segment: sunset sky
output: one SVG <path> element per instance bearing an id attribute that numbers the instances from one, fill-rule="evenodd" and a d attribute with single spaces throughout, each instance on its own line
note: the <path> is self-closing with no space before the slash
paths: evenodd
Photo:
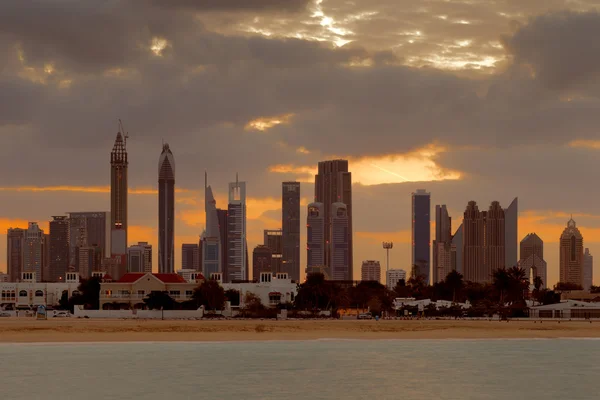
<path id="1" fill-rule="evenodd" d="M 584 245 L 600 258 L 600 188 L 598 184 L 600 143 L 600 15 L 595 10 L 596 0 L 361 0 L 142 0 L 138 1 L 4 0 L 0 2 L 0 127 L 4 154 L 0 161 L 0 241 L 6 243 L 6 229 L 37 221 L 46 230 L 50 216 L 72 211 L 109 211 L 110 153 L 120 117 L 129 133 L 129 242 L 149 241 L 157 252 L 157 168 L 163 140 L 168 142 L 176 160 L 176 269 L 181 265 L 180 243 L 196 242 L 204 226 L 203 181 L 206 169 L 219 207 L 226 207 L 227 183 L 238 175 L 247 182 L 249 251 L 262 240 L 262 229 L 280 227 L 281 181 L 302 181 L 302 221 L 313 195 L 314 174 L 318 160 L 348 158 L 353 175 L 355 279 L 363 259 L 386 260 L 380 241 L 395 241 L 391 257 L 392 267 L 410 269 L 410 193 L 422 187 L 432 193 L 432 217 L 435 204 L 447 204 L 456 229 L 469 199 L 486 209 L 494 199 L 506 208 L 515 196 L 520 198 L 519 239 L 534 231 L 545 241 L 549 285 L 558 279 L 558 239 L 572 213 L 584 236 Z M 6 244 L 0 247 L 0 271 L 6 268 Z"/>

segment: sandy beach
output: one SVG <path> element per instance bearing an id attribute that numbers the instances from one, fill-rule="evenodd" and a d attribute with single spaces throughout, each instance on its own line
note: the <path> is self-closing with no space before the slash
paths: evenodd
<path id="1" fill-rule="evenodd" d="M 8 343 L 63 342 L 117 342 L 140 341 L 233 341 L 256 340 L 306 340 L 329 339 L 467 339 L 534 338 L 600 338 L 600 323 L 559 321 L 512 321 L 508 322 L 490 321 L 420 320 L 373 321 L 343 320 L 300 321 L 296 320 L 279 321 L 265 320 L 190 321 L 166 320 L 115 320 L 59 319 L 38 320 L 19 318 L 8 318 L 0 320 L 0 342 Z"/>

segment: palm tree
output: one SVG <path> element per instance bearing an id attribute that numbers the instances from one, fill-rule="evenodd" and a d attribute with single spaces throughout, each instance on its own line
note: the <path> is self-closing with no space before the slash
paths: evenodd
<path id="1" fill-rule="evenodd" d="M 453 302 L 456 302 L 456 298 L 457 294 L 461 292 L 464 286 L 463 275 L 455 270 L 453 270 L 446 276 L 445 280 L 445 284 L 448 288 L 452 290 L 453 294 Z"/>
<path id="2" fill-rule="evenodd" d="M 541 277 L 539 276 L 535 276 L 534 281 L 533 279 L 534 286 L 537 291 L 539 291 L 543 285 L 543 281 Z"/>
<path id="3" fill-rule="evenodd" d="M 508 273 L 505 268 L 499 268 L 493 272 L 493 285 L 496 290 L 500 293 L 500 304 L 504 305 L 504 296 L 506 292 L 510 290 L 510 278 Z"/>

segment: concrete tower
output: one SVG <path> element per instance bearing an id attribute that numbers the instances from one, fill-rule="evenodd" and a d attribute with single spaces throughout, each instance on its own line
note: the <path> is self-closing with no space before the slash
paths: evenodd
<path id="1" fill-rule="evenodd" d="M 478 207 L 475 201 L 470 201 L 464 213 L 463 228 L 463 273 L 465 281 L 480 282 L 488 282 L 491 278 L 487 273 L 484 266 L 484 257 L 485 243 L 484 238 L 485 230 L 484 213 L 480 212 Z"/>
<path id="2" fill-rule="evenodd" d="M 489 276 L 487 281 L 491 281 L 492 274 L 498 269 L 507 267 L 505 260 L 506 253 L 505 244 L 505 212 L 498 201 L 491 202 L 491 204 L 485 217 L 485 266 L 487 271 L 483 272 Z"/>
<path id="3" fill-rule="evenodd" d="M 158 165 L 159 203 L 158 217 L 159 215 L 159 244 L 158 248 L 159 266 L 159 273 L 174 273 L 174 221 L 175 217 L 174 213 L 175 199 L 175 162 L 174 157 L 167 143 L 164 142 Z"/>
<path id="4" fill-rule="evenodd" d="M 236 175 L 236 181 L 229 184 L 229 201 L 227 218 L 228 220 L 228 259 L 227 268 L 228 270 L 226 275 L 229 282 L 237 280 L 249 280 L 249 273 L 247 263 L 247 259 L 248 255 L 247 251 L 246 232 L 246 183 L 238 180 Z"/>
<path id="5" fill-rule="evenodd" d="M 520 243 L 520 254 L 519 267 L 523 269 L 526 273 L 526 275 L 532 285 L 534 283 L 535 277 L 540 277 L 542 280 L 542 288 L 546 288 L 547 282 L 547 262 L 544 260 L 543 241 L 536 233 L 532 233 L 525 236 L 525 237 Z"/>
<path id="6" fill-rule="evenodd" d="M 576 222 L 572 219 L 570 219 L 560 238 L 560 269 L 559 278 L 561 283 L 569 283 L 583 286 L 583 259 L 584 255 L 583 244 L 583 237 L 579 230 L 576 226 Z"/>
<path id="7" fill-rule="evenodd" d="M 291 279 L 296 281 L 300 280 L 300 182 L 282 182 L 282 231 L 283 251 L 281 272 L 286 272 Z"/>
<path id="8" fill-rule="evenodd" d="M 349 263 L 349 219 L 346 205 L 343 203 L 332 203 L 330 229 L 330 265 L 331 279 L 345 281 L 352 280 L 351 269 Z"/>
<path id="9" fill-rule="evenodd" d="M 430 229 L 430 204 L 431 194 L 422 189 L 418 189 L 412 196 L 412 219 L 412 265 L 415 273 L 425 278 L 425 282 L 429 285 L 430 279 L 431 236 Z"/>
<path id="10" fill-rule="evenodd" d="M 307 264 L 306 273 L 308 274 L 320 268 L 325 268 L 324 235 L 325 226 L 323 204 L 321 203 L 312 203 L 308 205 L 307 222 Z"/>
<path id="11" fill-rule="evenodd" d="M 116 256 L 122 256 L 124 261 L 127 252 L 128 206 L 128 160 L 126 148 L 126 136 L 124 132 L 118 132 L 111 154 L 111 222 L 110 226 L 111 238 L 111 255 Z M 102 250 L 106 253 L 106 248 Z"/>

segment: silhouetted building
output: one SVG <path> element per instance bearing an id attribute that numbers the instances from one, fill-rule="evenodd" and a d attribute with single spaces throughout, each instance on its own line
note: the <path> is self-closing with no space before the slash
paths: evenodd
<path id="1" fill-rule="evenodd" d="M 386 272 L 386 285 L 389 290 L 393 290 L 397 285 L 399 281 L 404 280 L 405 284 L 406 282 L 407 274 L 405 270 L 399 269 L 391 269 Z"/>
<path id="2" fill-rule="evenodd" d="M 464 275 L 463 262 L 463 254 L 464 250 L 463 243 L 463 224 L 461 224 L 454 234 L 452 238 L 452 269 Z"/>
<path id="3" fill-rule="evenodd" d="M 220 247 L 220 260 L 221 270 L 223 282 L 229 282 L 228 277 L 228 272 L 229 270 L 228 265 L 229 261 L 228 254 L 228 245 L 229 247 L 228 238 L 228 209 L 217 209 L 217 214 L 218 218 L 220 239 L 219 243 Z M 211 276 L 209 273 L 208 275 L 204 274 L 207 278 Z"/>
<path id="4" fill-rule="evenodd" d="M 261 272 L 269 272 L 273 273 L 272 266 L 272 253 L 270 248 L 264 245 L 259 245 L 254 248 L 253 254 L 253 272 L 252 279 L 256 281 L 260 276 Z"/>
<path id="5" fill-rule="evenodd" d="M 432 279 L 432 283 L 442 282 L 445 278 L 455 267 L 453 263 L 453 249 L 451 229 L 451 219 L 448 213 L 446 205 L 436 205 L 436 232 L 435 239 L 433 243 L 433 258 Z"/>
<path id="6" fill-rule="evenodd" d="M 324 218 L 323 203 L 312 203 L 308 205 L 307 222 L 307 268 L 306 273 L 309 274 L 309 269 L 320 268 L 326 268 L 324 246 L 325 248 L 324 238 L 325 222 Z"/>
<path id="7" fill-rule="evenodd" d="M 506 268 L 505 258 L 506 254 L 505 243 L 505 212 L 499 202 L 495 201 L 491 203 L 488 211 L 485 215 L 485 247 L 484 264 L 486 268 L 485 272 L 489 277 L 487 281 L 491 282 L 493 273 L 498 269 Z"/>
<path id="8" fill-rule="evenodd" d="M 281 272 L 286 272 L 293 281 L 300 281 L 300 182 L 282 182 L 282 221 L 283 243 L 283 248 Z"/>
<path id="9" fill-rule="evenodd" d="M 520 243 L 520 259 L 518 264 L 525 272 L 527 277 L 531 284 L 533 284 L 536 276 L 542 278 L 542 288 L 546 288 L 547 282 L 547 262 L 544 260 L 543 241 L 536 233 L 532 233 L 525 236 L 525 237 Z"/>
<path id="10" fill-rule="evenodd" d="M 70 248 L 69 225 L 69 220 L 67 216 L 52 216 L 53 220 L 49 222 L 49 281 L 54 282 L 63 281 L 70 266 Z"/>
<path id="11" fill-rule="evenodd" d="M 332 250 L 331 245 L 331 234 L 332 208 L 334 203 L 343 203 L 346 207 L 348 219 L 348 256 L 349 280 L 353 279 L 353 242 L 352 193 L 352 181 L 347 159 L 318 162 L 318 173 L 315 177 L 315 202 L 322 203 L 322 212 L 325 224 L 323 243 L 322 246 L 324 250 L 324 260 L 327 268 L 331 269 L 330 263 L 332 259 L 331 254 Z"/>
<path id="12" fill-rule="evenodd" d="M 227 225 L 226 216 L 226 211 L 218 210 L 216 206 L 216 201 L 213 194 L 212 187 L 208 185 L 208 179 L 205 171 L 205 213 L 206 219 L 205 230 L 202 234 L 200 239 L 202 258 L 201 257 L 202 271 L 205 277 L 209 278 L 216 273 L 222 273 L 227 268 L 223 268 L 223 263 L 226 258 L 226 252 L 223 252 L 223 247 L 226 245 L 227 237 L 222 235 L 222 230 L 226 230 Z M 224 213 L 222 222 L 219 213 L 220 211 Z"/>
<path id="13" fill-rule="evenodd" d="M 270 249 L 272 254 L 271 259 L 272 264 L 271 266 L 271 270 L 273 273 L 286 272 L 282 271 L 283 263 L 283 234 L 281 228 L 276 230 L 264 230 L 264 240 L 263 244 Z"/>
<path id="14" fill-rule="evenodd" d="M 504 264 L 508 268 L 516 266 L 519 259 L 517 254 L 518 250 L 518 198 L 515 198 L 511 203 L 508 208 L 504 209 L 505 229 L 505 238 L 504 242 L 505 248 Z"/>
<path id="15" fill-rule="evenodd" d="M 127 235 L 128 225 L 128 155 L 126 149 L 126 141 L 125 132 L 118 132 L 111 154 L 111 207 L 110 216 L 111 220 L 110 229 L 110 247 L 111 255 L 116 255 L 124 257 L 126 255 L 128 239 Z M 108 256 L 106 244 L 96 243 L 103 248 L 103 253 Z M 88 232 L 88 239 L 93 240 L 90 232 Z"/>
<path id="16" fill-rule="evenodd" d="M 583 256 L 584 252 L 583 247 L 583 237 L 576 225 L 575 221 L 571 218 L 568 223 L 560 238 L 560 282 L 574 284 L 583 286 Z"/>
<path id="17" fill-rule="evenodd" d="M 361 281 L 372 281 L 381 282 L 381 267 L 379 261 L 369 260 L 365 260 L 367 261 L 363 261 L 361 268 Z"/>
<path id="18" fill-rule="evenodd" d="M 586 248 L 584 252 L 583 267 L 583 286 L 584 290 L 589 290 L 593 284 L 593 257 L 588 248 Z"/>
<path id="19" fill-rule="evenodd" d="M 331 211 L 330 236 L 331 240 L 330 247 L 330 261 L 329 266 L 331 273 L 331 279 L 341 281 L 348 281 L 352 280 L 351 273 L 351 269 L 349 263 L 349 233 L 350 229 L 349 224 L 349 218 L 346 205 L 343 203 L 333 203 Z"/>
<path id="20" fill-rule="evenodd" d="M 175 209 L 175 162 L 174 157 L 167 143 L 164 142 L 158 165 L 159 205 L 158 215 L 159 217 L 159 244 L 158 249 L 159 265 L 159 273 L 175 273 L 174 262 L 174 241 L 175 236 L 174 231 Z"/>
<path id="21" fill-rule="evenodd" d="M 34 272 L 36 277 L 36 281 L 41 283 L 43 274 L 42 275 L 44 256 L 43 257 L 44 247 L 44 231 L 40 229 L 37 223 L 29 221 L 28 228 L 25 232 L 23 259 L 23 272 Z"/>
<path id="22" fill-rule="evenodd" d="M 128 247 L 128 262 L 127 264 L 128 268 L 128 273 L 152 273 L 152 245 L 148 244 L 148 242 L 138 242 L 138 244 Z"/>
<path id="23" fill-rule="evenodd" d="M 463 271 L 465 281 L 480 282 L 487 282 L 490 278 L 484 266 L 485 243 L 484 238 L 485 232 L 484 213 L 480 211 L 475 201 L 470 201 L 464 213 L 463 226 Z"/>
<path id="24" fill-rule="evenodd" d="M 7 273 L 10 282 L 17 282 L 20 278 L 23 271 L 25 240 L 26 229 L 16 228 L 9 228 L 7 232 Z"/>
<path id="25" fill-rule="evenodd" d="M 79 272 L 79 247 L 84 246 L 96 246 L 102 250 L 103 257 L 107 257 L 111 254 L 111 250 L 107 247 L 111 240 L 106 238 L 111 235 L 111 218 L 107 212 L 68 212 L 69 220 L 69 235 L 70 257 L 70 263 L 69 267 L 74 266 L 75 272 Z M 114 256 L 122 257 L 121 253 Z M 116 276 L 110 275 L 114 278 Z"/>
<path id="26" fill-rule="evenodd" d="M 430 283 L 430 260 L 431 248 L 430 243 L 431 239 L 430 224 L 430 194 L 422 189 L 418 189 L 412 196 L 412 260 L 413 270 L 419 275 L 424 277 L 426 283 Z"/>
<path id="27" fill-rule="evenodd" d="M 200 271 L 200 261 L 199 257 L 200 253 L 198 244 L 182 244 L 182 258 L 181 267 L 185 270 L 189 269 L 193 270 Z"/>
<path id="28" fill-rule="evenodd" d="M 228 270 L 226 275 L 228 282 L 244 280 L 248 280 L 249 273 L 247 263 L 248 254 L 247 250 L 246 233 L 246 183 L 238 181 L 236 176 L 236 181 L 229 184 L 228 226 L 228 263 L 227 268 Z"/>

